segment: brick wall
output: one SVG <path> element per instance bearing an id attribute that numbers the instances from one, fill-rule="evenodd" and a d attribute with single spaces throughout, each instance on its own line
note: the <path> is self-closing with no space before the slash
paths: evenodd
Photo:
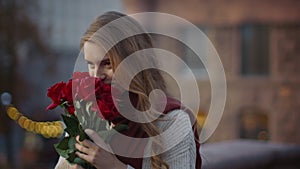
<path id="1" fill-rule="evenodd" d="M 124 3 L 127 13 L 154 11 L 170 13 L 186 19 L 197 25 L 203 25 L 208 26 L 207 34 L 214 45 L 222 60 L 226 75 L 228 88 L 227 95 L 227 101 L 222 120 L 214 134 L 210 139 L 212 142 L 239 138 L 239 114 L 246 108 L 262 110 L 269 118 L 269 128 L 270 140 L 276 142 L 283 142 L 300 143 L 300 75 L 300 14 L 299 10 L 300 6 L 300 1 L 292 0 L 269 0 L 265 1 L 253 0 L 209 0 L 211 1 L 203 0 L 198 1 L 194 0 L 174 0 L 170 1 L 156 0 L 147 8 L 150 2 L 144 3 L 137 0 L 125 0 Z M 241 40 L 240 25 L 251 23 L 267 25 L 269 29 L 269 73 L 265 76 L 248 76 L 246 77 L 241 75 Z M 203 84 L 200 89 L 201 94 L 202 106 L 203 110 L 208 111 L 210 95 L 208 81 L 199 80 L 199 85 Z"/>

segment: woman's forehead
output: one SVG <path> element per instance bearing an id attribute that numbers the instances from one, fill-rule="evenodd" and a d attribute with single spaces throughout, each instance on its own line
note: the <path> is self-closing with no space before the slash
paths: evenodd
<path id="1" fill-rule="evenodd" d="M 110 58 L 107 56 L 105 51 L 102 46 L 99 45 L 95 43 L 87 41 L 84 45 L 84 56 L 86 60 L 93 61 L 97 61 L 105 59 L 106 59 Z"/>

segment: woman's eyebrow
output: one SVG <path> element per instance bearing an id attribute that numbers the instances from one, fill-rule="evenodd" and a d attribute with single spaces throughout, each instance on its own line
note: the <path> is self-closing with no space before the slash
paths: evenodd
<path id="1" fill-rule="evenodd" d="M 88 64 L 94 64 L 90 61 L 85 59 L 85 62 Z"/>
<path id="2" fill-rule="evenodd" d="M 106 59 L 101 60 L 101 63 L 106 62 L 111 60 L 108 58 L 104 58 Z"/>

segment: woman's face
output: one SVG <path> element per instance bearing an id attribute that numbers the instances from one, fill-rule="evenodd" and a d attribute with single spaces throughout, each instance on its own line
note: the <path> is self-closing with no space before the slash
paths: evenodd
<path id="1" fill-rule="evenodd" d="M 110 84 L 112 80 L 113 72 L 112 66 L 109 58 L 106 54 L 105 56 L 105 51 L 98 45 L 94 43 L 86 41 L 84 45 L 84 56 L 86 61 L 88 65 L 88 69 L 90 76 L 100 78 L 104 83 L 109 84 Z"/>

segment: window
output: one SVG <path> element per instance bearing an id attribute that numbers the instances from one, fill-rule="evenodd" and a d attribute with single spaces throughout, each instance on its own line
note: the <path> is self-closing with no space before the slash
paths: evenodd
<path id="1" fill-rule="evenodd" d="M 245 25 L 241 27 L 241 43 L 242 51 L 241 56 L 242 54 L 241 65 L 241 74 L 244 75 L 268 75 L 269 73 L 269 31 L 267 26 L 261 25 Z"/>
<path id="2" fill-rule="evenodd" d="M 240 123 L 240 138 L 245 139 L 252 139 L 263 140 L 267 140 L 269 139 L 268 122 L 269 121 L 268 118 L 267 113 L 259 109 L 255 108 L 244 108 L 241 112 L 239 121 Z"/>

